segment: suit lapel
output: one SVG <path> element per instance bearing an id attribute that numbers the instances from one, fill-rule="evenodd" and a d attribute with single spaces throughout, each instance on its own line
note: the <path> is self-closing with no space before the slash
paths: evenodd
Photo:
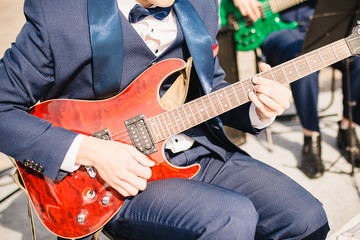
<path id="1" fill-rule="evenodd" d="M 101 3 L 97 0 L 88 0 L 88 17 L 90 32 L 90 36 L 92 52 L 92 62 L 94 90 L 97 97 L 100 98 L 108 97 L 116 91 L 120 91 L 120 85 L 122 72 L 123 56 L 123 41 L 120 14 L 116 0 L 101 1 Z"/>
<path id="2" fill-rule="evenodd" d="M 200 81 L 206 94 L 210 93 L 212 89 L 213 76 L 214 72 L 213 66 L 214 62 L 212 46 L 212 41 L 205 25 L 194 8 L 188 0 L 176 0 L 174 7 L 175 10 L 184 34 L 185 39 L 191 55 L 193 58 L 193 62 Z M 224 132 L 222 123 L 219 117 L 216 117 L 205 122 L 213 136 L 225 145 L 231 145 L 236 146 L 230 141 L 229 141 Z"/>
<path id="3" fill-rule="evenodd" d="M 185 39 L 194 63 L 195 69 L 206 94 L 211 92 L 212 88 L 213 76 L 213 60 L 212 41 L 210 36 L 205 25 L 195 9 L 188 0 L 176 0 L 174 5 L 174 9 L 176 13 L 181 27 L 184 34 Z"/>
<path id="4" fill-rule="evenodd" d="M 116 92 L 120 91 L 120 86 L 123 68 L 123 38 L 120 14 L 116 0 L 111 0 L 103 1 L 100 5 L 98 0 L 88 0 L 88 15 L 92 53 L 93 57 L 93 76 L 94 90 L 97 97 L 101 98 L 108 97 Z M 206 94 L 212 91 L 213 69 L 212 42 L 209 34 L 205 26 L 197 12 L 188 0 L 176 0 L 174 7 L 188 47 L 194 63 L 195 68 Z"/>

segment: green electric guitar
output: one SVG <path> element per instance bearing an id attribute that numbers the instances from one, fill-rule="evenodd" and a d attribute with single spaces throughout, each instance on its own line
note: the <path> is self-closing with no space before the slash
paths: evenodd
<path id="1" fill-rule="evenodd" d="M 260 9 L 262 17 L 255 22 L 251 21 L 248 17 L 243 17 L 238 8 L 234 5 L 233 0 L 221 0 L 220 9 L 220 19 L 222 27 L 232 25 L 235 29 L 235 34 L 236 49 L 239 51 L 245 51 L 254 50 L 261 45 L 267 36 L 272 32 L 284 29 L 293 29 L 297 27 L 299 23 L 295 22 L 286 23 L 280 20 L 279 12 L 306 1 L 307 0 L 258 0 L 262 3 Z"/>

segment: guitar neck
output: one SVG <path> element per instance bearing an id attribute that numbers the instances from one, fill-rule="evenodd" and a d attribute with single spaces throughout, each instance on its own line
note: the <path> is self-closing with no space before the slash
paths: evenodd
<path id="1" fill-rule="evenodd" d="M 172 110 L 167 111 L 147 120 L 147 124 L 151 132 L 155 142 L 159 142 L 166 139 L 171 136 L 177 134 L 237 107 L 249 101 L 248 93 L 254 90 L 254 86 L 250 78 L 235 83 L 231 85 L 206 95 L 182 105 Z M 313 51 L 286 62 L 273 68 L 268 71 L 255 75 L 275 81 L 283 85 L 286 85 L 328 66 L 329 66 L 352 55 L 348 45 L 349 43 L 345 38 Z"/>
<path id="2" fill-rule="evenodd" d="M 264 1 L 263 7 L 264 8 L 270 8 L 273 13 L 277 13 L 282 11 L 291 7 L 299 4 L 306 1 L 307 0 L 270 0 L 267 2 L 266 0 L 266 3 Z M 267 5 L 265 7 L 264 4 L 266 4 Z"/>

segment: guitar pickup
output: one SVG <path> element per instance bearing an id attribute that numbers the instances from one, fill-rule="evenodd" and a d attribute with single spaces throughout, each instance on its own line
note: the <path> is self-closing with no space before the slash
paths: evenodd
<path id="1" fill-rule="evenodd" d="M 246 16 L 244 16 L 244 20 L 246 27 L 251 27 L 255 24 L 254 23 L 251 19 L 250 17 Z"/>
<path id="2" fill-rule="evenodd" d="M 134 146 L 141 152 L 146 155 L 149 155 L 157 151 L 156 145 L 155 144 L 152 138 L 143 116 L 144 115 L 138 115 L 124 122 L 125 125 L 131 140 Z"/>

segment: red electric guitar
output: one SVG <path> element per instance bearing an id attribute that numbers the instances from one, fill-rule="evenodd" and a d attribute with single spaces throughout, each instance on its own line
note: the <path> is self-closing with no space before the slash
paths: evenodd
<path id="1" fill-rule="evenodd" d="M 49 121 L 55 125 L 80 133 L 133 145 L 157 164 L 152 169 L 152 176 L 150 181 L 166 178 L 191 178 L 199 171 L 200 166 L 196 164 L 188 167 L 178 167 L 171 164 L 165 159 L 163 152 L 163 144 L 167 138 L 206 121 L 249 101 L 248 93 L 254 89 L 251 78 L 243 80 L 170 110 L 165 110 L 159 103 L 159 90 L 162 83 L 169 75 L 184 68 L 186 64 L 182 59 L 169 59 L 158 63 L 145 71 L 128 87 L 118 95 L 107 100 L 95 101 L 69 100 L 52 100 L 40 103 L 30 110 L 30 114 Z M 125 199 L 100 178 L 96 170 L 90 167 L 83 166 L 78 170 L 62 179 L 53 181 L 47 177 L 34 171 L 17 161 L 17 167 L 35 210 L 45 227 L 55 234 L 64 238 L 79 238 L 94 232 L 106 224 L 120 208 Z M 271 79 L 285 85 L 343 59 L 353 55 L 359 54 L 360 44 L 359 38 L 360 28 L 356 27 L 354 31 L 350 36 L 291 60 L 258 75 L 265 78 Z"/>

